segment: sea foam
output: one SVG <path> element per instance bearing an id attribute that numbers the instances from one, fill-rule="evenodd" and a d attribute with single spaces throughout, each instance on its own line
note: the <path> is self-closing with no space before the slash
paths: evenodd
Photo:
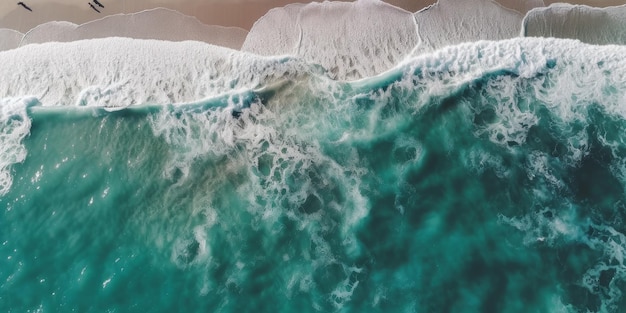
<path id="1" fill-rule="evenodd" d="M 27 154 L 25 147 L 21 144 L 23 139 L 28 135 L 30 131 L 31 121 L 27 114 L 27 108 L 38 104 L 36 99 L 29 97 L 21 98 L 4 98 L 0 99 L 0 190 L 0 196 L 4 195 L 11 187 L 13 178 L 10 172 L 10 166 L 16 163 L 23 162 Z"/>
<path id="2" fill-rule="evenodd" d="M 115 107 L 143 104 L 187 103 L 221 95 L 234 90 L 250 90 L 282 81 L 296 81 L 313 68 L 296 59 L 285 57 L 263 58 L 229 49 L 193 41 L 179 43 L 151 40 L 136 40 L 125 38 L 105 38 L 63 43 L 34 44 L 0 53 L 0 74 L 3 78 L 0 88 L 1 98 L 13 95 L 26 95 L 35 96 L 43 106 L 61 106 L 65 105 Z"/>
<path id="3" fill-rule="evenodd" d="M 560 4 L 553 4 L 548 7 L 536 8 L 528 12 L 523 22 L 522 35 L 527 36 L 564 38 L 577 39 L 583 42 L 593 44 L 617 44 L 622 45 L 626 44 L 626 5 L 602 8 L 596 8 L 580 5 Z"/>
<path id="4" fill-rule="evenodd" d="M 538 36 L 577 39 L 587 43 L 624 44 L 624 7 L 593 8 L 588 6 L 554 5 L 543 9 L 543 1 L 533 0 L 520 2 L 483 0 L 458 1 L 442 0 L 413 14 L 378 0 L 359 0 L 351 3 L 335 2 L 293 4 L 271 10 L 256 22 L 248 34 L 243 29 L 204 25 L 194 18 L 166 9 L 156 9 L 130 14 L 115 15 L 81 25 L 65 22 L 50 22 L 34 28 L 21 39 L 21 45 L 51 41 L 70 41 L 117 36 L 133 38 L 177 41 L 196 40 L 266 56 L 289 55 L 323 67 L 332 79 L 353 80 L 377 75 L 402 62 L 407 55 L 431 52 L 446 46 L 481 40 L 499 40 L 523 36 Z M 19 33 L 2 31 L 2 49 L 13 49 Z M 160 23 L 167 18 L 170 23 Z"/>

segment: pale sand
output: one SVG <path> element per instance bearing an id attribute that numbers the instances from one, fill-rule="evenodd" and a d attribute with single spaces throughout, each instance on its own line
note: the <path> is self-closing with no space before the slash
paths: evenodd
<path id="1" fill-rule="evenodd" d="M 158 0 L 99 0 L 106 8 L 98 8 L 102 13 L 98 13 L 89 7 L 88 0 L 23 0 L 34 12 L 30 12 L 15 4 L 20 0 L 0 2 L 0 28 L 7 28 L 25 32 L 40 24 L 50 21 L 68 21 L 78 24 L 83 23 L 109 15 L 121 13 L 131 13 L 158 7 L 163 7 L 173 9 L 190 16 L 195 16 L 202 22 L 209 25 L 236 26 L 249 30 L 257 19 L 274 7 L 279 7 L 296 2 L 307 3 L 313 1 L 307 0 L 300 1 L 286 0 L 180 0 L 176 1 Z M 391 0 L 387 2 L 412 12 L 416 11 L 436 1 L 434 0 Z"/>
<path id="2" fill-rule="evenodd" d="M 85 39 L 115 37 L 126 37 L 138 39 L 154 39 L 170 41 L 185 41 L 189 40 L 200 41 L 233 49 L 239 50 L 247 37 L 248 31 L 238 27 L 228 27 L 204 24 L 194 17 L 183 14 L 177 11 L 164 8 L 156 8 L 137 13 L 109 15 L 100 19 L 79 25 L 69 22 L 47 22 L 32 29 L 18 42 L 19 46 L 35 43 L 42 43 L 51 41 L 68 42 Z M 4 40 L 0 36 L 0 44 Z M 4 45 L 9 46 L 10 42 Z"/>
<path id="3" fill-rule="evenodd" d="M 34 10 L 30 12 L 16 4 L 19 0 L 13 1 L 1 1 L 0 6 L 0 28 L 13 29 L 24 33 L 40 24 L 51 21 L 68 21 L 80 24 L 114 14 L 136 12 L 157 7 L 164 7 L 176 10 L 190 16 L 195 16 L 202 22 L 209 25 L 234 26 L 249 30 L 257 19 L 264 15 L 271 8 L 283 6 L 293 2 L 307 3 L 311 0 L 294 1 L 290 0 L 99 0 L 105 7 L 100 9 L 101 13 L 95 12 L 88 4 L 88 0 L 21 0 Z M 537 0 L 497 0 L 505 6 L 523 12 L 540 5 L 544 2 L 548 4 L 563 1 L 549 0 L 545 1 Z M 415 12 L 437 1 L 435 0 L 388 0 L 387 2 L 411 12 Z M 584 4 L 595 6 L 607 6 L 624 4 L 626 0 L 570 0 L 569 3 Z"/>

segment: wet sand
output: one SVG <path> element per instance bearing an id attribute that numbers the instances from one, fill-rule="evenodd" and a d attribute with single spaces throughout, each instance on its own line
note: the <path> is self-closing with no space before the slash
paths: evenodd
<path id="1" fill-rule="evenodd" d="M 307 3 L 313 1 L 307 0 L 302 1 L 284 0 L 267 0 L 255 1 L 251 0 L 233 1 L 229 0 L 211 1 L 192 0 L 174 1 L 153 1 L 99 0 L 106 7 L 102 8 L 96 6 L 100 13 L 92 9 L 86 1 L 67 0 L 65 1 L 23 0 L 34 11 L 30 12 L 12 2 L 0 4 L 0 28 L 7 28 L 25 32 L 40 24 L 50 21 L 68 21 L 78 24 L 101 18 L 108 15 L 123 13 L 131 13 L 158 7 L 163 7 L 173 9 L 188 15 L 197 17 L 201 22 L 211 25 L 234 26 L 249 30 L 257 19 L 273 8 L 284 6 L 290 3 Z M 393 0 L 387 2 L 413 12 L 437 1 L 433 0 Z"/>
<path id="2" fill-rule="evenodd" d="M 157 7 L 164 7 L 176 10 L 190 16 L 196 16 L 201 22 L 210 25 L 234 26 L 249 30 L 257 19 L 273 8 L 284 6 L 290 3 L 307 3 L 311 0 L 296 1 L 290 0 L 219 0 L 215 1 L 193 0 L 100 0 L 104 8 L 94 5 L 101 13 L 94 11 L 85 0 L 23 0 L 33 11 L 28 11 L 12 1 L 5 1 L 0 4 L 0 28 L 13 29 L 24 33 L 40 24 L 51 21 L 68 21 L 79 24 L 114 14 L 136 12 Z M 411 12 L 417 11 L 437 1 L 435 0 L 388 0 L 387 2 Z M 522 12 L 543 4 L 542 0 L 498 0 L 502 5 Z M 574 0 L 569 2 L 579 4 L 586 4 L 596 6 L 607 6 L 624 4 L 625 0 Z M 547 5 L 557 0 L 548 0 Z"/>

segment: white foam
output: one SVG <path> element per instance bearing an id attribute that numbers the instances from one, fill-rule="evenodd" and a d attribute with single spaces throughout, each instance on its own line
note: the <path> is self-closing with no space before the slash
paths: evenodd
<path id="1" fill-rule="evenodd" d="M 335 236 L 340 230 L 332 219 L 333 204 L 321 201 L 319 211 L 308 214 L 297 209 L 306 201 L 307 196 L 316 196 L 317 190 L 328 190 L 334 179 L 340 179 L 342 186 L 348 169 L 339 167 L 323 155 L 315 143 L 305 143 L 288 135 L 282 127 L 284 117 L 276 115 L 260 106 L 254 105 L 251 109 L 244 112 L 239 119 L 233 119 L 230 113 L 225 110 L 218 110 L 193 114 L 163 114 L 151 124 L 157 135 L 163 136 L 172 147 L 172 163 L 187 167 L 201 159 L 209 158 L 220 161 L 220 169 L 210 176 L 209 188 L 217 192 L 208 197 L 218 197 L 222 188 L 233 188 L 231 182 L 235 176 L 246 176 L 245 183 L 236 183 L 237 193 L 248 204 L 246 208 L 253 218 L 253 226 L 257 234 L 269 234 L 263 237 L 264 251 L 284 248 L 277 240 L 284 231 L 286 221 L 296 224 L 299 234 L 311 239 L 302 242 L 296 237 L 283 257 L 285 293 L 288 297 L 294 292 L 317 292 L 310 273 L 342 262 L 336 258 L 344 253 L 341 249 L 331 246 L 328 241 L 329 236 Z M 240 229 L 241 223 L 229 223 L 232 207 L 216 207 L 220 227 Z M 339 294 L 337 302 L 346 302 L 359 283 L 343 286 L 343 277 L 337 277 Z M 228 281 L 234 284 L 247 279 L 249 270 L 243 266 L 235 266 L 229 273 Z M 337 223 L 345 227 L 355 227 L 351 220 L 353 214 L 350 203 L 346 203 L 340 216 L 349 221 Z M 309 175 L 319 175 L 322 180 L 314 186 Z M 228 237 L 228 244 L 237 245 L 241 239 L 236 237 Z M 262 163 L 269 166 L 269 171 L 261 169 Z M 340 234 L 338 238 L 344 239 L 352 236 Z M 350 202 L 353 195 L 346 195 Z M 329 164 L 331 169 L 324 170 Z M 307 262 L 301 263 L 303 257 Z M 358 190 L 358 184 L 353 188 Z M 215 200 L 207 199 L 209 203 Z"/>
<path id="2" fill-rule="evenodd" d="M 291 5 L 284 8 L 271 10 L 254 25 L 241 50 L 266 55 L 279 55 L 288 54 L 301 57 L 308 62 L 318 64 L 328 70 L 330 77 L 343 80 L 357 79 L 378 74 L 391 68 L 405 57 L 417 43 L 418 39 L 412 14 L 383 2 L 374 0 L 360 0 L 352 3 L 338 2 L 310 3 L 306 5 Z"/>
<path id="3" fill-rule="evenodd" d="M 525 78 L 531 78 L 549 71 L 551 64 L 556 58 L 560 57 L 560 53 L 566 53 L 566 48 L 576 47 L 576 43 L 569 41 L 558 42 L 559 47 L 552 47 L 556 42 L 552 40 L 547 40 L 523 38 L 518 38 L 511 40 L 492 42 L 483 41 L 446 47 L 430 54 L 422 55 L 418 53 L 416 57 L 406 60 L 403 66 L 413 68 L 402 70 L 411 73 L 419 73 L 421 81 L 428 83 L 428 96 L 444 96 L 450 93 L 450 88 L 459 88 L 487 75 L 500 73 L 516 75 Z M 406 80 L 409 84 L 412 80 Z"/>
<path id="4" fill-rule="evenodd" d="M 0 51 L 10 50 L 18 47 L 23 36 L 23 34 L 17 31 L 10 29 L 0 29 Z"/>
<path id="5" fill-rule="evenodd" d="M 304 62 L 291 58 L 265 58 L 197 42 L 170 42 L 116 38 L 108 38 L 65 43 L 34 44 L 0 53 L 0 97 L 34 95 L 44 106 L 59 105 L 90 105 L 108 107 L 116 107 L 148 103 L 188 103 L 240 90 L 247 90 L 297 81 L 315 70 Z M 549 71 L 551 66 L 558 65 L 552 78 L 561 90 L 576 91 L 568 93 L 555 92 L 545 93 L 537 91 L 537 98 L 550 104 L 552 109 L 561 111 L 558 115 L 566 119 L 582 117 L 575 108 L 587 100 L 597 99 L 607 89 L 612 90 L 605 105 L 618 114 L 626 114 L 619 104 L 624 95 L 622 76 L 626 75 L 621 59 L 625 49 L 584 46 L 572 41 L 521 39 L 496 42 L 481 42 L 448 47 L 422 57 L 407 59 L 403 65 L 385 75 L 395 75 L 399 71 L 450 74 L 446 79 L 433 78 L 425 97 L 448 94 L 451 88 L 458 88 L 489 73 L 504 71 L 525 77 L 532 77 Z M 586 64 L 600 64 L 616 74 L 607 75 L 582 67 Z M 523 132 L 513 131 L 507 139 L 520 143 L 525 138 Z M 525 112 L 519 112 L 519 121 L 510 121 L 517 126 L 528 123 Z M 374 81 L 366 80 L 354 86 L 366 85 Z M 586 88 L 591 84 L 599 88 Z M 384 75 L 374 80 L 386 79 Z M 513 105 L 506 110 L 516 110 Z M 578 101 L 571 102 L 573 95 Z"/>
<path id="6" fill-rule="evenodd" d="M 177 43 L 151 40 L 138 40 L 123 38 L 106 38 L 63 43 L 34 44 L 0 53 L 0 98 L 16 95 L 34 95 L 45 106 L 73 105 L 82 106 L 120 107 L 147 103 L 160 104 L 193 102 L 224 94 L 236 90 L 252 89 L 279 81 L 297 81 L 299 76 L 306 75 L 310 67 L 302 62 L 287 58 L 263 58 L 208 44 L 190 41 Z"/>
<path id="7" fill-rule="evenodd" d="M 482 40 L 499 40 L 513 38 L 518 36 L 522 17 L 520 13 L 505 8 L 491 0 L 473 0 L 469 1 L 439 0 L 436 4 L 415 13 L 415 18 L 419 31 L 419 35 L 422 41 L 414 53 L 425 53 L 448 46 L 466 42 L 472 42 Z"/>
<path id="8" fill-rule="evenodd" d="M 22 141 L 30 132 L 31 121 L 27 114 L 27 107 L 38 104 L 35 98 L 29 97 L 21 97 L 19 98 L 8 98 L 0 99 L 0 197 L 8 192 L 12 184 L 13 178 L 10 172 L 10 168 L 14 164 L 22 162 L 25 160 L 27 153 L 26 148 L 22 145 Z"/>
<path id="9" fill-rule="evenodd" d="M 587 239 L 587 244 L 591 246 L 595 250 L 602 251 L 605 257 L 600 260 L 592 267 L 588 269 L 580 281 L 580 285 L 588 289 L 590 293 L 594 294 L 600 298 L 601 303 L 599 312 L 616 312 L 622 300 L 623 290 L 621 286 L 626 279 L 626 266 L 624 263 L 624 256 L 626 256 L 626 236 L 608 225 L 597 225 L 593 223 L 588 223 L 588 227 L 598 233 L 596 236 Z M 603 282 L 601 278 L 603 272 L 612 272 L 612 277 L 606 276 Z"/>
<path id="10" fill-rule="evenodd" d="M 25 34 L 21 45 L 54 41 L 59 42 L 66 42 L 87 39 L 113 37 L 125 37 L 139 39 L 152 39 L 174 41 L 194 40 L 239 50 L 248 32 L 243 29 L 235 27 L 227 27 L 203 24 L 194 17 L 186 16 L 179 12 L 163 8 L 157 8 L 136 13 L 111 15 L 101 19 L 78 25 L 68 22 L 48 22 L 34 28 Z"/>
<path id="11" fill-rule="evenodd" d="M 337 309 L 341 309 L 346 303 L 350 301 L 355 290 L 359 286 L 359 281 L 351 278 L 352 272 L 348 271 L 348 277 L 341 282 L 331 293 L 331 299 L 332 303 Z M 356 273 L 360 272 L 360 268 L 359 271 Z"/>
<path id="12" fill-rule="evenodd" d="M 323 300 L 319 307 L 332 303 L 339 306 L 350 300 L 352 294 L 358 287 L 359 269 L 350 266 L 345 256 L 358 250 L 354 229 L 368 213 L 369 205 L 362 194 L 358 157 L 342 159 L 340 165 L 324 152 L 320 142 L 327 135 L 328 129 L 319 125 L 327 118 L 332 118 L 328 111 L 308 101 L 296 101 L 331 95 L 328 89 L 312 89 L 308 82 L 300 86 L 296 85 L 269 99 L 262 105 L 254 103 L 237 118 L 233 118 L 229 108 L 219 108 L 197 112 L 181 112 L 178 107 L 155 114 L 150 124 L 156 136 L 163 138 L 170 147 L 164 177 L 175 171 L 183 174 L 179 181 L 183 184 L 191 183 L 184 173 L 203 175 L 191 172 L 195 169 L 205 172 L 206 188 L 216 191 L 204 196 L 202 203 L 211 203 L 216 211 L 217 227 L 240 230 L 243 224 L 229 215 L 241 215 L 218 199 L 231 192 L 243 203 L 255 232 L 262 237 L 263 251 L 273 251 L 282 261 L 286 296 L 303 292 L 317 293 L 316 282 L 311 280 L 312 272 L 326 271 L 329 267 L 343 267 L 346 274 L 331 278 L 335 292 L 316 296 Z M 235 265 L 229 272 L 229 280 L 234 284 L 247 277 L 249 270 L 247 265 L 239 269 Z M 299 233 L 287 246 L 278 240 L 292 231 Z M 348 111 L 351 107 L 350 103 L 322 102 L 330 107 L 341 105 Z M 241 238 L 229 236 L 226 240 L 229 245 L 239 245 Z M 319 77 L 320 82 L 335 83 Z M 218 163 L 215 167 L 198 165 Z"/>
<path id="13" fill-rule="evenodd" d="M 518 87 L 515 83 L 514 78 L 508 77 L 500 77 L 489 82 L 486 87 L 488 96 L 494 98 L 486 101 L 488 106 L 494 106 L 488 109 L 493 109 L 497 122 L 486 125 L 475 133 L 480 136 L 486 136 L 493 142 L 503 145 L 507 145 L 513 143 L 520 145 L 524 143 L 529 129 L 537 124 L 539 119 L 534 113 L 523 109 L 523 105 L 520 105 L 515 95 Z"/>
<path id="14" fill-rule="evenodd" d="M 626 45 L 626 5 L 603 8 L 596 8 L 583 5 L 574 5 L 560 3 L 553 4 L 548 7 L 536 8 L 528 12 L 523 21 L 523 25 L 522 34 L 526 36 L 547 37 L 577 39 L 586 43 L 603 45 L 610 44 L 615 44 Z"/>
<path id="15" fill-rule="evenodd" d="M 470 43 L 449 47 L 406 61 L 404 65 L 414 69 L 401 71 L 419 73 L 418 83 L 424 84 L 424 92 L 418 94 L 420 103 L 427 103 L 434 97 L 445 96 L 469 86 L 474 82 L 485 83 L 482 79 L 495 74 L 498 78 L 490 79 L 485 87 L 489 89 L 488 97 L 498 97 L 502 100 L 493 109 L 498 119 L 476 133 L 486 136 L 495 143 L 505 146 L 509 143 L 521 144 L 525 142 L 528 130 L 539 121 L 529 109 L 527 100 L 520 95 L 531 93 L 552 113 L 559 128 L 568 132 L 566 140 L 568 153 L 565 160 L 571 165 L 576 165 L 588 152 L 589 146 L 586 130 L 571 126 L 578 122 L 586 123 L 589 103 L 599 103 L 608 114 L 621 118 L 626 118 L 626 110 L 622 104 L 626 96 L 626 66 L 622 60 L 626 57 L 626 47 L 616 46 L 595 46 L 582 44 L 578 41 L 530 38 L 518 38 L 506 41 Z M 413 78 L 408 76 L 397 84 L 406 84 L 408 89 L 415 88 Z M 518 76 L 533 79 L 522 84 L 513 84 Z M 498 82 L 509 76 L 513 78 L 511 84 Z M 383 75 L 378 80 L 398 74 L 394 71 Z M 357 85 L 367 85 L 371 80 L 365 80 Z M 479 103 L 473 105 L 477 110 Z"/>

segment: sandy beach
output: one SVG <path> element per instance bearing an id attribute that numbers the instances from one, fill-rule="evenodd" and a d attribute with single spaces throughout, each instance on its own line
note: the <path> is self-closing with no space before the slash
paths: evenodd
<path id="1" fill-rule="evenodd" d="M 105 16 L 122 13 L 132 13 L 159 7 L 163 7 L 175 10 L 187 15 L 194 16 L 204 23 L 210 25 L 234 26 L 249 30 L 257 19 L 273 8 L 284 6 L 290 3 L 307 3 L 312 1 L 306 0 L 299 1 L 287 0 L 244 0 L 232 1 L 220 0 L 214 1 L 182 0 L 178 1 L 168 0 L 148 0 L 136 1 L 114 0 L 99 0 L 103 7 L 95 5 L 93 10 L 87 1 L 67 0 L 27 0 L 23 2 L 33 11 L 29 11 L 13 2 L 4 1 L 0 5 L 0 28 L 13 29 L 24 33 L 40 24 L 51 21 L 67 21 L 79 24 L 101 18 Z M 515 0 L 501 0 L 497 1 L 504 6 L 524 13 L 531 8 L 550 4 L 558 1 L 552 0 L 548 1 L 534 0 L 519 1 Z M 415 12 L 427 6 L 436 2 L 436 0 L 390 0 L 386 2 L 411 12 Z M 600 7 L 624 4 L 624 0 L 588 0 L 586 1 L 569 1 L 570 3 L 591 5 Z"/>
<path id="2" fill-rule="evenodd" d="M 68 21 L 78 24 L 101 18 L 108 15 L 137 12 L 158 7 L 163 7 L 175 10 L 187 15 L 194 16 L 204 23 L 210 25 L 233 26 L 249 30 L 257 19 L 273 8 L 284 6 L 291 3 L 307 3 L 312 1 L 270 0 L 253 1 L 249 0 L 235 1 L 201 1 L 193 0 L 171 1 L 137 1 L 103 0 L 99 1 L 105 8 L 96 6 L 100 13 L 91 8 L 86 1 L 69 0 L 65 1 L 51 0 L 33 0 L 24 2 L 32 9 L 32 12 L 27 10 L 13 2 L 3 2 L 0 6 L 0 28 L 7 28 L 25 32 L 40 24 L 51 21 Z M 413 12 L 437 1 L 431 0 L 421 0 L 417 1 L 403 0 L 393 0 L 388 2 L 409 11 Z"/>

